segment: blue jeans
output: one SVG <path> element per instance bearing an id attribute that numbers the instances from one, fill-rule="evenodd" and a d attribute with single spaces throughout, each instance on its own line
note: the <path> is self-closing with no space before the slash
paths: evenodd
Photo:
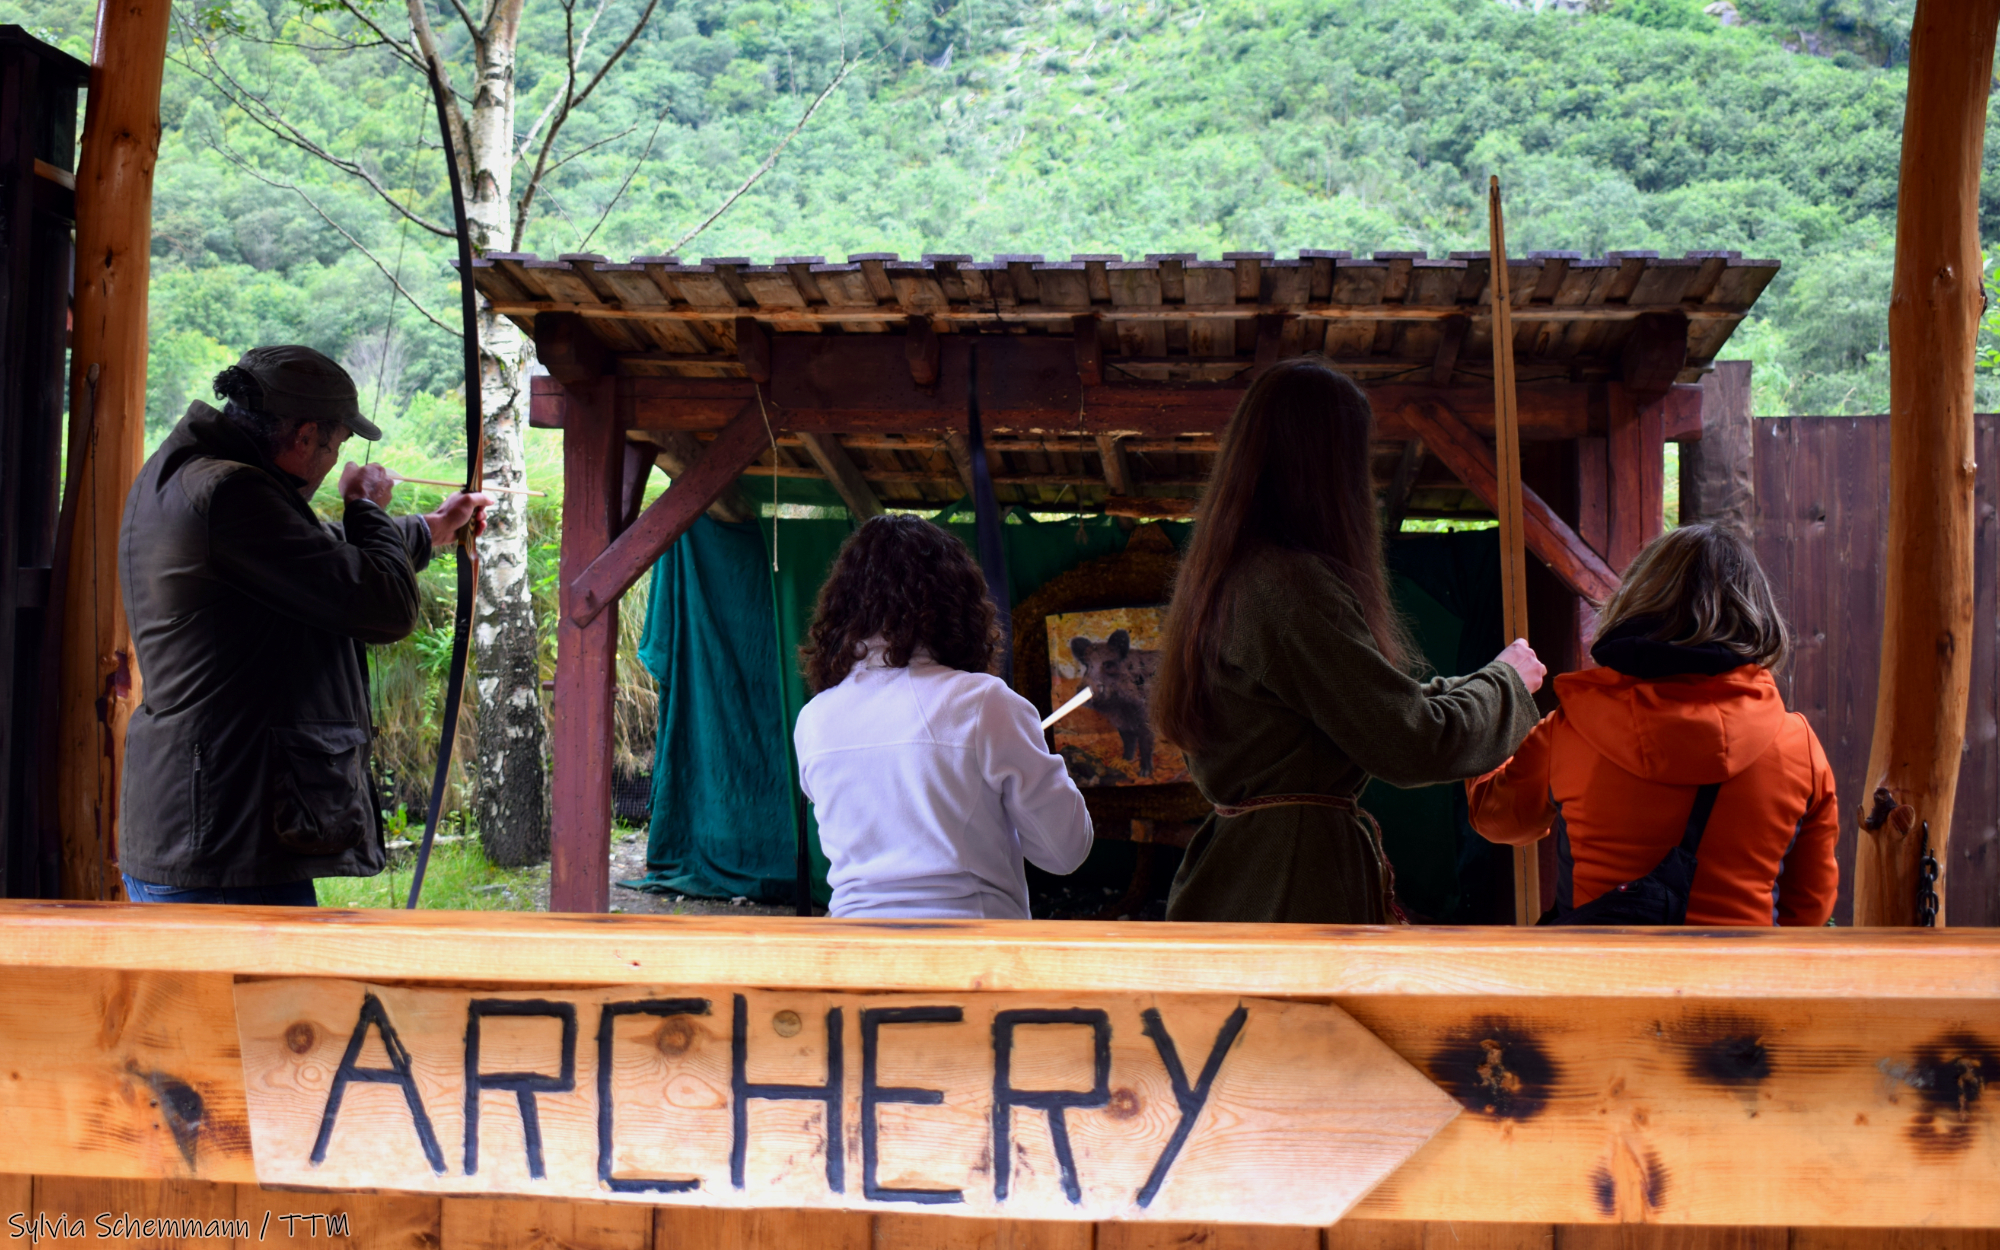
<path id="1" fill-rule="evenodd" d="M 266 886 L 175 887 L 144 882 L 124 874 L 123 879 L 129 900 L 136 903 L 180 903 L 317 907 L 314 883 L 311 879 Z"/>

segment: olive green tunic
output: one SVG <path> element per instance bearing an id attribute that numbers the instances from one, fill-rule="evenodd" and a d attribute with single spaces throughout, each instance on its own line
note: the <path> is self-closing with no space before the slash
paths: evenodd
<path id="1" fill-rule="evenodd" d="M 1538 721 L 1532 697 L 1515 669 L 1497 661 L 1469 675 L 1418 682 L 1389 663 L 1378 650 L 1353 594 L 1318 558 L 1297 552 L 1267 551 L 1245 563 L 1214 686 L 1214 746 L 1186 755 L 1193 778 L 1209 801 L 1235 806 L 1260 796 L 1300 793 L 1355 797 L 1371 776 L 1404 788 L 1478 776 L 1502 764 Z M 1376 860 L 1363 820 L 1352 812 L 1321 806 L 1283 806 L 1205 821 L 1191 842 L 1172 888 L 1168 920 L 1370 923 L 1387 921 Z"/>

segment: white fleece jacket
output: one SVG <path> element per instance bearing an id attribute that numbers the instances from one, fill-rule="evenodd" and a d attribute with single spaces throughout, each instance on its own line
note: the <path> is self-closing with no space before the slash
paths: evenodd
<path id="1" fill-rule="evenodd" d="M 814 697 L 799 714 L 794 735 L 803 789 L 815 806 L 822 846 L 829 859 L 833 916 L 884 918 L 1028 918 L 1029 912 L 1023 858 L 1052 873 L 1067 874 L 1083 863 L 1093 841 L 1084 801 L 1060 757 L 1048 752 L 1034 707 L 993 676 L 950 669 L 919 653 L 906 668 L 886 667 L 880 644 L 838 684 Z"/>

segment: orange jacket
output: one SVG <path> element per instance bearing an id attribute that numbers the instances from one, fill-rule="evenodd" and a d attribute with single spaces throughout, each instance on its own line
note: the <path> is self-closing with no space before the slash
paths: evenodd
<path id="1" fill-rule="evenodd" d="M 1566 906 L 1582 906 L 1606 890 L 1650 872 L 1683 835 L 1697 786 L 1722 782 L 1700 849 L 1687 922 L 1691 925 L 1823 925 L 1832 912 L 1838 880 L 1835 846 L 1838 830 L 1834 783 L 1827 758 L 1803 715 L 1787 713 L 1769 671 L 1749 664 L 1719 675 L 1641 679 L 1598 667 L 1555 678 L 1561 707 L 1542 720 L 1505 765 L 1467 784 L 1472 826 L 1489 841 L 1522 846 L 1556 831 L 1560 869 L 1557 898 Z"/>

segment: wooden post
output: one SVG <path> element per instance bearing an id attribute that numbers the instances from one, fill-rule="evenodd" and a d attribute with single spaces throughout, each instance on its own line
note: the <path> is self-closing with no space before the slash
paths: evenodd
<path id="1" fill-rule="evenodd" d="M 77 182 L 76 274 L 71 366 L 71 413 L 94 412 L 79 472 L 65 489 L 81 492 L 66 584 L 61 678 L 57 815 L 62 833 L 61 889 L 66 898 L 121 898 L 116 868 L 117 806 L 125 727 L 140 692 L 118 581 L 118 532 L 127 490 L 141 466 L 146 392 L 147 310 L 153 176 L 161 132 L 159 107 L 170 6 L 167 0 L 103 0 L 99 13 Z M 94 365 L 99 373 L 93 397 L 85 381 Z"/>
<path id="2" fill-rule="evenodd" d="M 1701 438 L 1681 442 L 1680 519 L 1683 524 L 1695 521 L 1733 525 L 1749 533 L 1754 514 L 1754 423 L 1750 395 L 1751 363 L 1747 361 L 1721 361 L 1702 379 Z"/>
<path id="3" fill-rule="evenodd" d="M 1607 458 L 1609 473 L 1608 496 L 1610 531 L 1606 555 L 1612 568 L 1621 574 L 1644 547 L 1662 532 L 1664 525 L 1664 416 L 1657 402 L 1644 405 L 1628 386 L 1616 382 L 1608 384 Z"/>
<path id="4" fill-rule="evenodd" d="M 1851 811 L 1880 787 L 1914 812 L 1861 832 L 1857 849 L 1854 916 L 1856 925 L 1902 925 L 1914 920 L 1916 877 L 1924 825 L 1942 873 L 1950 867 L 1947 847 L 1968 709 L 1974 599 L 1974 353 L 1983 300 L 1979 224 L 1979 185 L 1999 0 L 1919 0 L 1913 27 L 1899 192 L 1896 257 L 1888 324 L 1890 351 L 1891 496 L 1884 592 L 1885 613 L 1876 717 L 1864 792 L 1846 797 Z M 1943 925 L 1944 881 L 1938 880 L 1938 924 Z"/>
<path id="5" fill-rule="evenodd" d="M 560 606 L 557 640 L 557 670 L 552 722 L 551 890 L 549 907 L 552 912 L 604 912 L 608 910 L 615 666 L 619 609 L 615 598 L 583 626 L 574 622 L 575 580 L 617 536 L 621 505 L 622 434 L 616 416 L 613 378 L 566 385 L 563 423 L 565 490 L 559 570 Z"/>
<path id="6" fill-rule="evenodd" d="M 1517 415 L 1511 306 L 1500 185 L 1496 174 L 1490 181 L 1490 256 L 1497 476 L 1495 510 L 1498 517 L 1502 592 L 1504 646 L 1528 637 L 1529 625 L 1519 428 Z M 1513 847 L 1513 881 L 1516 925 L 1533 926 L 1542 914 L 1540 878 L 1534 846 Z"/>

